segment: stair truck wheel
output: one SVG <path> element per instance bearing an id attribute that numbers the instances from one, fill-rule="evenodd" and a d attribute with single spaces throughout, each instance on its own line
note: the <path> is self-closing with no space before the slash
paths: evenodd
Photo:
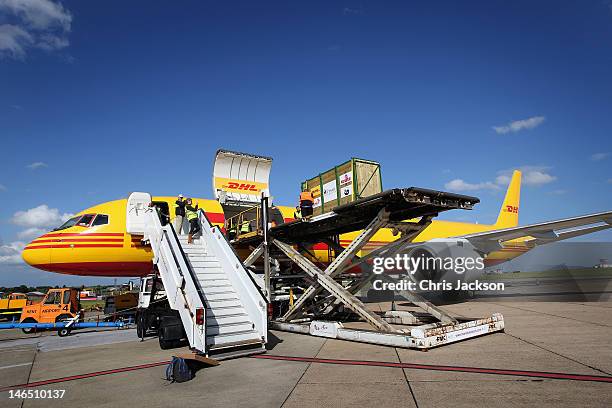
<path id="1" fill-rule="evenodd" d="M 136 324 L 137 336 L 142 340 L 143 340 L 147 333 L 147 311 L 145 310 L 138 310 L 136 316 Z"/>
<path id="2" fill-rule="evenodd" d="M 26 334 L 29 334 L 36 333 L 37 328 L 22 328 L 22 332 Z M 31 318 L 27 318 L 21 323 L 37 323 L 37 321 L 35 319 Z"/>
<path id="3" fill-rule="evenodd" d="M 181 346 L 181 340 L 185 339 L 186 337 L 180 317 L 174 316 L 162 316 L 158 333 L 160 348 L 164 350 Z"/>

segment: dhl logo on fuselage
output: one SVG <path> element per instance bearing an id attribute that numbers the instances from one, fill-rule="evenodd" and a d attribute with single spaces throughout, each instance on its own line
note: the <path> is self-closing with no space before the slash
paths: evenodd
<path id="1" fill-rule="evenodd" d="M 215 180 L 215 188 L 218 189 L 229 192 L 233 192 L 251 194 L 259 194 L 263 190 L 268 189 L 268 184 L 252 181 L 245 181 L 233 179 L 229 179 L 217 177 Z"/>

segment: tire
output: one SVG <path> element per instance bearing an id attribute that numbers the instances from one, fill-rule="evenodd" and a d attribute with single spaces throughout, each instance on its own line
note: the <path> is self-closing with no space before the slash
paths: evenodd
<path id="1" fill-rule="evenodd" d="M 73 318 L 74 317 L 68 314 L 63 314 L 58 316 L 57 316 L 55 320 L 56 323 L 63 321 L 68 320 Z"/>
<path id="2" fill-rule="evenodd" d="M 137 314 L 136 321 L 136 327 L 138 339 L 139 338 L 143 340 L 147 333 L 147 320 L 146 312 L 140 312 Z"/>
<path id="3" fill-rule="evenodd" d="M 37 329 L 35 328 L 22 328 L 22 332 L 26 334 L 32 334 L 37 332 Z M 35 319 L 31 318 L 27 318 L 21 323 L 37 323 L 37 321 Z"/>
<path id="4" fill-rule="evenodd" d="M 62 328 L 58 330 L 58 336 L 61 337 L 65 337 L 71 334 L 71 329 L 69 328 Z"/>
<path id="5" fill-rule="evenodd" d="M 159 345 L 162 350 L 167 350 L 173 348 L 174 348 L 174 341 L 165 340 L 161 333 L 162 333 L 160 330 L 159 339 Z"/>

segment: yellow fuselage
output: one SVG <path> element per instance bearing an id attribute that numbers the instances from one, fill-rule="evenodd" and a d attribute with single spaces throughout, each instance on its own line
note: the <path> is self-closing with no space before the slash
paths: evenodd
<path id="1" fill-rule="evenodd" d="M 127 277 L 143 276 L 150 273 L 152 268 L 152 254 L 150 248 L 140 243 L 141 236 L 134 236 L 126 232 L 126 198 L 97 205 L 80 212 L 79 216 L 106 214 L 107 224 L 95 225 L 95 216 L 88 225 L 76 225 L 56 231 L 52 231 L 35 239 L 26 246 L 22 254 L 25 261 L 34 267 L 48 271 L 68 274 L 94 276 Z M 445 221 L 434 221 L 414 239 L 415 243 L 437 238 L 444 238 L 491 230 L 496 226 Z M 493 264 L 506 261 L 522 254 L 529 249 L 524 243 L 514 241 L 504 244 L 504 248 L 487 256 L 486 263 Z M 222 206 L 215 200 L 201 199 L 194 199 L 214 225 L 224 227 L 225 217 Z M 361 255 L 397 239 L 392 233 L 391 229 L 384 228 L 377 232 L 364 248 Z M 328 250 L 324 244 L 316 244 L 313 249 L 317 258 L 324 263 L 328 262 Z M 174 210 L 175 197 L 153 197 L 153 202 L 164 202 L 168 204 L 171 218 L 175 217 Z M 340 235 L 340 244 L 345 247 L 358 235 L 360 231 Z M 278 207 L 286 222 L 293 219 L 294 207 Z"/>

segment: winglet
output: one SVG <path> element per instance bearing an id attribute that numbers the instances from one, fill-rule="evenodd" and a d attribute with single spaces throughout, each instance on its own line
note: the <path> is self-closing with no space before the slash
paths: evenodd
<path id="1" fill-rule="evenodd" d="M 509 228 L 518 226 L 520 199 L 521 175 L 521 171 L 515 170 L 510 181 L 500 212 L 495 225 L 498 228 Z"/>

